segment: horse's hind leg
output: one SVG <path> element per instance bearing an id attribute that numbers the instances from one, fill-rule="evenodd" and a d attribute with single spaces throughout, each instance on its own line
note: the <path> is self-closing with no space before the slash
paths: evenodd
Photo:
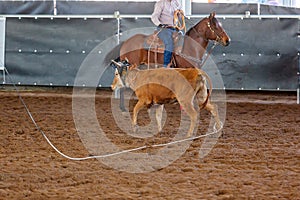
<path id="1" fill-rule="evenodd" d="M 214 118 L 216 125 L 216 130 L 220 130 L 222 128 L 222 124 L 219 118 L 218 109 L 217 105 L 212 103 L 211 102 L 209 99 L 205 107 L 204 108 L 211 113 Z"/>
<path id="2" fill-rule="evenodd" d="M 125 88 L 120 88 L 120 102 L 119 106 L 122 112 L 127 112 L 126 108 L 125 107 L 124 103 L 125 99 L 124 101 L 124 96 Z"/>

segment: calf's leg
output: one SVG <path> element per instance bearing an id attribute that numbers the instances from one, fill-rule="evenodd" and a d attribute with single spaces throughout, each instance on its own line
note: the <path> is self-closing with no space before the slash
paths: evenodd
<path id="1" fill-rule="evenodd" d="M 209 100 L 204 108 L 211 113 L 211 114 L 214 118 L 216 125 L 216 129 L 218 130 L 222 128 L 222 123 L 220 121 L 218 112 L 217 105 L 211 103 L 210 100 Z"/>
<path id="2" fill-rule="evenodd" d="M 137 117 L 140 110 L 144 107 L 144 103 L 143 102 L 139 100 L 135 106 L 133 110 L 133 121 L 132 123 L 134 132 L 138 131 L 137 130 Z"/>
<path id="3" fill-rule="evenodd" d="M 164 105 L 159 105 L 156 109 L 156 119 L 158 127 L 158 131 L 161 132 L 162 130 L 162 117 L 163 113 Z"/>
<path id="4" fill-rule="evenodd" d="M 216 127 L 214 127 L 218 130 L 222 128 L 222 123 L 221 123 L 219 118 L 217 105 L 211 103 L 210 99 L 207 99 L 207 95 L 208 95 L 206 87 L 205 87 L 199 91 L 197 95 L 197 101 L 198 99 L 200 109 L 204 108 L 205 109 L 210 112 L 214 119 L 216 124 Z"/>
<path id="5" fill-rule="evenodd" d="M 190 118 L 190 122 L 191 121 L 189 130 L 187 136 L 188 137 L 192 136 L 194 129 L 196 125 L 197 120 L 197 116 L 198 116 L 197 112 L 194 107 L 192 103 L 182 103 L 181 106 L 182 106 L 184 110 Z"/>

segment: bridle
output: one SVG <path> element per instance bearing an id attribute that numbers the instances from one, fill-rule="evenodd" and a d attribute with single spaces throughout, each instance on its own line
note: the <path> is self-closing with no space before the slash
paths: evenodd
<path id="1" fill-rule="evenodd" d="M 207 26 L 212 33 L 216 35 L 216 39 L 213 45 L 208 52 L 205 58 L 203 59 L 198 59 L 191 56 L 186 55 L 181 53 L 179 53 L 180 56 L 184 58 L 192 61 L 196 63 L 198 68 L 200 68 L 201 69 L 212 52 L 215 47 L 219 44 L 222 39 L 222 38 L 221 34 L 225 32 L 223 29 L 220 33 L 216 31 L 216 29 L 210 24 L 214 24 L 212 22 L 212 20 L 208 20 L 206 24 L 207 24 Z M 193 26 L 193 31 L 195 31 L 198 36 L 202 37 L 200 32 Z M 208 42 L 209 40 L 207 38 L 203 37 L 204 40 Z M 208 17 L 205 18 L 209 19 Z"/>
<path id="2" fill-rule="evenodd" d="M 224 30 L 220 31 L 222 32 L 218 32 L 214 26 L 211 25 L 213 24 L 212 19 L 210 20 L 208 16 L 207 18 L 206 16 L 206 19 L 209 19 L 206 23 L 207 27 L 209 28 L 210 32 L 216 35 L 216 39 L 215 41 L 219 43 L 220 43 L 220 42 L 222 39 L 222 34 L 226 31 Z M 202 37 L 202 34 L 195 28 L 195 24 L 193 27 L 193 31 L 195 31 L 198 36 L 203 38 L 205 41 L 209 41 L 210 40 L 205 37 Z"/>
<path id="3" fill-rule="evenodd" d="M 222 30 L 221 32 L 217 32 L 215 28 L 216 27 L 214 27 L 210 24 L 214 24 L 212 22 L 212 19 L 208 21 L 207 24 L 208 27 L 212 33 L 216 35 L 216 41 L 218 42 L 222 40 L 222 36 L 221 35 L 226 31 Z"/>

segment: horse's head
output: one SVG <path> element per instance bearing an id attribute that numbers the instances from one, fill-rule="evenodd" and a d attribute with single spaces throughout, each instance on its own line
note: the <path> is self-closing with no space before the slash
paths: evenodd
<path id="1" fill-rule="evenodd" d="M 230 39 L 229 37 L 223 28 L 221 24 L 215 17 L 215 12 L 212 12 L 209 17 L 207 17 L 206 21 L 207 27 L 208 27 L 206 32 L 206 36 L 208 40 L 212 40 L 216 41 L 224 46 L 228 46 L 230 43 Z"/>

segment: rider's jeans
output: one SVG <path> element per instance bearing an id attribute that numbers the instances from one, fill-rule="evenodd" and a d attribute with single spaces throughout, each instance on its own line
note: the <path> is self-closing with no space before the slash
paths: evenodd
<path id="1" fill-rule="evenodd" d="M 164 55 L 164 67 L 165 67 L 171 62 L 172 54 L 174 47 L 173 40 L 172 36 L 173 32 L 176 32 L 176 29 L 170 28 L 161 28 L 161 30 L 158 35 L 159 38 L 163 41 L 165 46 Z M 160 29 L 160 28 L 161 27 L 157 28 Z"/>

